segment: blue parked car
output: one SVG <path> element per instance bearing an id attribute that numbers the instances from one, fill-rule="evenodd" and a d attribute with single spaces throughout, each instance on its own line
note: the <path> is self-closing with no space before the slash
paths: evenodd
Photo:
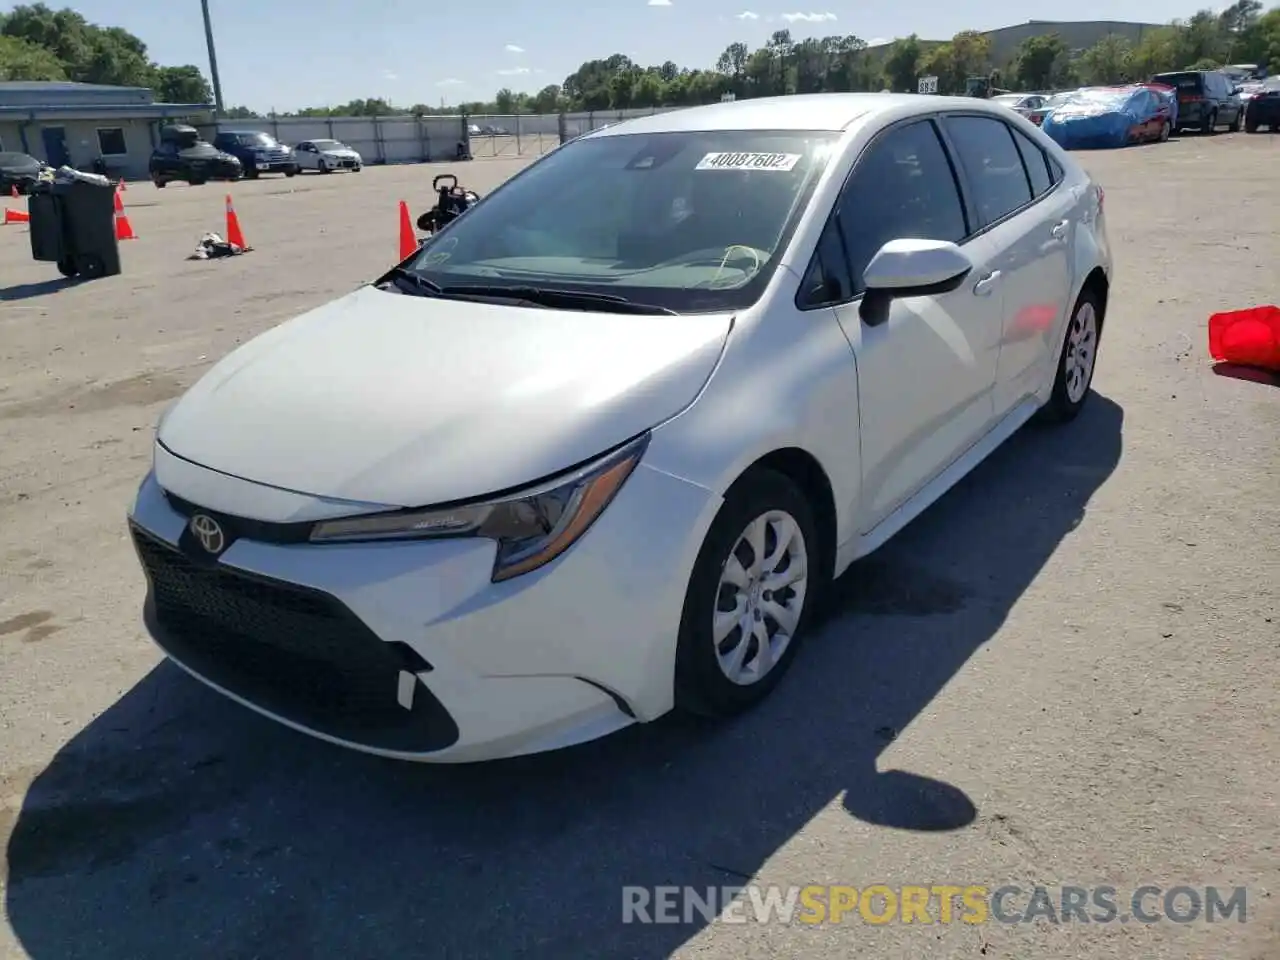
<path id="1" fill-rule="evenodd" d="M 1171 109 L 1168 100 L 1146 86 L 1085 88 L 1054 98 L 1042 124 L 1043 131 L 1065 149 L 1112 148 L 1136 143 L 1168 140 L 1173 128 Z"/>

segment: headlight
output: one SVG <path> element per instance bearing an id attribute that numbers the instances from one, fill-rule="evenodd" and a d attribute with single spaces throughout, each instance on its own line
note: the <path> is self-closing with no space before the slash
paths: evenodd
<path id="1" fill-rule="evenodd" d="M 528 491 L 484 502 L 319 522 L 312 530 L 311 541 L 321 543 L 476 537 L 491 539 L 498 543 L 492 580 L 498 582 L 530 572 L 551 562 L 576 542 L 610 503 L 639 462 L 650 438 L 646 434 L 588 465 Z"/>

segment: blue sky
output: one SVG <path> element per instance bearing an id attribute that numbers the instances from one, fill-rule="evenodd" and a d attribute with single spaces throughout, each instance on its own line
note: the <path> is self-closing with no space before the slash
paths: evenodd
<path id="1" fill-rule="evenodd" d="M 383 97 L 402 105 L 488 99 L 499 87 L 531 91 L 561 81 L 583 61 L 621 52 L 644 64 L 671 60 L 683 66 L 710 67 L 726 45 L 738 39 L 757 47 L 775 30 L 787 26 L 795 37 L 854 34 L 868 41 L 910 34 L 941 40 L 964 28 L 988 29 L 1036 19 L 1110 19 L 1161 23 L 1196 12 L 1195 1 L 1172 7 L 1158 0 L 1076 0 L 1067 10 L 1059 0 L 990 0 L 962 5 L 943 0 L 855 5 L 815 0 L 816 6 L 785 0 L 611 0 L 595 5 L 576 0 L 471 0 L 455 4 L 380 0 L 210 0 L 224 98 L 228 105 L 242 104 L 261 110 L 343 103 L 359 97 Z M 209 72 L 199 0 L 74 0 L 70 3 L 94 23 L 122 26 L 145 40 L 154 59 L 166 64 L 194 63 Z M 442 26 L 453 39 L 442 39 Z"/>

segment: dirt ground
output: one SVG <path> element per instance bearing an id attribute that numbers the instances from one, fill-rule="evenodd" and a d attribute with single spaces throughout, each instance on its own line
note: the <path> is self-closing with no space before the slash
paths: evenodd
<path id="1" fill-rule="evenodd" d="M 156 415 L 216 359 L 271 325 L 353 289 L 396 259 L 398 199 L 421 211 L 435 168 L 415 166 L 231 185 L 252 254 L 225 262 L 186 262 L 201 232 L 223 228 L 223 188 L 133 185 L 124 196 L 138 240 L 123 245 L 124 276 L 64 286 L 51 265 L 31 262 L 24 228 L 0 227 L 0 848 L 0 956 L 42 960 L 450 957 L 647 958 L 1193 958 L 1271 960 L 1280 957 L 1280 454 L 1280 388 L 1214 374 L 1206 353 L 1206 318 L 1215 310 L 1280 301 L 1280 137 L 1223 135 L 1082 157 L 1104 186 L 1117 272 L 1091 407 L 1064 431 L 1026 430 L 892 543 L 842 579 L 838 606 L 769 703 L 740 721 L 718 727 L 671 719 L 562 754 L 466 768 L 394 764 L 342 751 L 278 727 L 207 691 L 161 660 L 139 623 L 144 581 L 125 535 L 124 512 L 148 463 Z M 871 925 L 855 917 L 837 925 L 622 924 L 623 885 L 737 886 L 752 878 L 762 884 L 1110 886 L 1248 886 L 1246 922 Z M 458 167 L 463 183 L 486 192 L 526 161 L 494 159 Z"/>

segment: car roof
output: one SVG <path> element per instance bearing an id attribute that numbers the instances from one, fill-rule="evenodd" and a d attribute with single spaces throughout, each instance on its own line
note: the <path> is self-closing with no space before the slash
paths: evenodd
<path id="1" fill-rule="evenodd" d="M 862 93 L 821 93 L 749 99 L 674 110 L 627 120 L 610 127 L 593 131 L 580 139 L 653 133 L 758 130 L 839 132 L 847 129 L 856 121 L 866 122 L 880 116 L 887 120 L 913 115 L 948 111 L 988 112 L 1003 117 L 989 101 L 970 98 L 908 94 Z"/>

